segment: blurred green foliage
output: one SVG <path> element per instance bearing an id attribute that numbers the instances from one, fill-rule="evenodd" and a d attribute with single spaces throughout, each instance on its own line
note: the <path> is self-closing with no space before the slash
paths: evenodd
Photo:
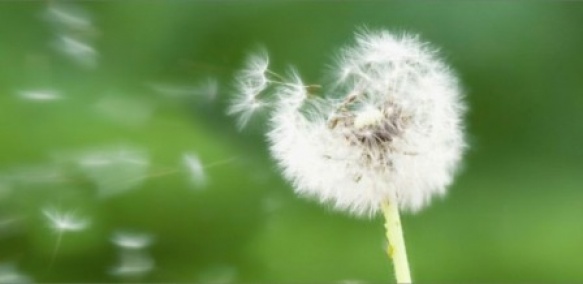
<path id="1" fill-rule="evenodd" d="M 466 120 L 470 148 L 464 168 L 448 195 L 417 215 L 405 215 L 403 221 L 414 280 L 421 282 L 583 282 L 583 174 L 583 79 L 583 3 L 573 2 L 487 1 L 363 1 L 73 1 L 5 1 L 0 4 L 0 216 L 0 263 L 10 263 L 38 282 L 109 282 L 121 280 L 110 274 L 119 254 L 109 238 L 118 229 L 140 230 L 156 237 L 150 251 L 156 267 L 139 281 L 158 282 L 212 282 L 313 283 L 355 280 L 374 283 L 392 281 L 391 265 L 384 255 L 382 219 L 358 220 L 295 196 L 268 157 L 260 120 L 243 133 L 237 132 L 232 118 L 225 116 L 232 76 L 248 52 L 261 43 L 270 53 L 274 70 L 284 72 L 290 63 L 299 69 L 306 82 L 322 82 L 338 48 L 351 42 L 354 32 L 360 27 L 416 32 L 437 46 L 462 79 L 470 109 Z M 149 177 L 137 188 L 109 198 L 99 198 L 97 185 L 60 159 L 66 152 L 128 144 L 147 151 L 150 160 Z M 90 36 L 96 65 L 87 68 L 54 46 L 63 32 L 47 21 L 47 11 L 56 4 L 85 11 L 93 26 Z M 89 229 L 64 235 L 54 261 L 50 264 L 57 237 L 41 211 L 51 204 L 71 208 L 92 220 Z M 104 96 L 146 104 L 146 120 L 129 125 L 98 110 Z M 197 94 L 172 98 L 159 95 L 152 85 L 191 86 L 212 77 L 220 82 L 217 99 L 210 101 Z M 204 165 L 229 160 L 206 168 L 208 185 L 197 190 L 184 173 L 157 175 L 162 170 L 181 168 L 181 157 L 188 152 L 196 153 Z M 64 168 L 68 182 L 35 181 L 9 182 L 13 172 L 31 173 L 30 167 Z M 57 90 L 62 99 L 48 101 L 28 99 L 21 92 L 33 89 Z"/>

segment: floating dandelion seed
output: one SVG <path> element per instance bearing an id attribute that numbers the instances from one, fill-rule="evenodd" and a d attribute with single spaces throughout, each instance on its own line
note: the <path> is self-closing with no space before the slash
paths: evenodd
<path id="1" fill-rule="evenodd" d="M 205 100 L 209 101 L 213 101 L 217 98 L 219 91 L 219 85 L 218 81 L 214 78 L 207 78 L 207 79 L 200 82 L 199 82 L 193 90 L 193 93 L 198 96 L 205 98 Z"/>
<path id="2" fill-rule="evenodd" d="M 52 208 L 47 208 L 42 211 L 44 216 L 48 219 L 49 225 L 57 234 L 57 241 L 56 239 L 54 250 L 51 256 L 49 267 L 53 264 L 62 241 L 64 233 L 71 232 L 76 232 L 81 231 L 85 229 L 89 226 L 89 220 L 78 216 L 72 211 L 61 211 L 51 207 Z"/>
<path id="3" fill-rule="evenodd" d="M 97 30 L 94 26 L 89 13 L 80 7 L 69 3 L 65 5 L 61 3 L 57 4 L 49 2 L 45 15 L 45 19 L 50 23 L 55 30 L 57 38 L 53 45 L 55 49 L 82 66 L 90 68 L 97 66 L 98 53 L 94 47 L 94 40 L 97 34 Z"/>
<path id="4" fill-rule="evenodd" d="M 204 167 L 197 155 L 191 154 L 183 154 L 183 162 L 186 167 L 189 174 L 193 183 L 198 187 L 203 187 L 206 183 L 206 176 L 204 171 Z"/>
<path id="5" fill-rule="evenodd" d="M 151 235 L 142 233 L 118 232 L 113 235 L 112 240 L 115 245 L 120 249 L 119 253 L 120 253 L 118 265 L 110 270 L 110 274 L 127 280 L 139 278 L 144 276 L 154 268 L 155 263 L 152 257 L 147 253 L 146 248 L 150 246 L 153 241 L 153 237 Z"/>
<path id="6" fill-rule="evenodd" d="M 153 258 L 146 253 L 138 250 L 139 251 L 122 251 L 120 254 L 120 260 L 118 265 L 114 268 L 110 270 L 110 273 L 115 276 L 126 279 L 133 279 L 143 277 L 153 269 L 155 265 Z"/>
<path id="7" fill-rule="evenodd" d="M 84 230 L 89 224 L 88 220 L 80 217 L 76 215 L 74 211 L 60 211 L 54 208 L 43 209 L 43 215 L 48 219 L 50 227 L 59 232 L 72 232 Z"/>
<path id="8" fill-rule="evenodd" d="M 405 34 L 397 36 L 384 31 L 376 32 L 365 31 L 357 35 L 355 46 L 346 48 L 341 51 L 336 69 L 336 81 L 326 91 L 324 97 L 309 96 L 309 89 L 294 71 L 287 81 L 264 80 L 276 88 L 262 85 L 255 89 L 275 97 L 270 115 L 270 128 L 268 135 L 272 156 L 276 159 L 286 178 L 292 182 L 298 194 L 313 197 L 334 208 L 362 216 L 372 216 L 382 211 L 387 219 L 388 253 L 393 259 L 397 281 L 401 283 L 411 283 L 398 209 L 415 212 L 428 205 L 434 196 L 443 195 L 452 181 L 465 147 L 462 120 L 465 107 L 462 102 L 457 80 L 447 66 L 439 60 L 434 49 L 414 36 Z M 233 107 L 240 116 L 240 126 L 248 121 L 248 112 L 254 112 L 252 105 L 246 105 L 240 101 L 249 97 L 256 99 L 259 95 L 248 96 L 249 91 L 242 87 Z M 246 71 L 242 74 L 273 74 L 260 64 L 247 64 L 257 72 Z M 246 86 L 250 80 L 244 76 L 238 80 Z"/>
<path id="9" fill-rule="evenodd" d="M 271 81 L 267 76 L 269 72 L 267 68 L 269 64 L 268 56 L 266 50 L 262 50 L 257 53 L 249 57 L 243 70 L 237 74 L 236 85 L 237 95 L 233 100 L 228 110 L 228 114 L 231 115 L 239 116 L 238 122 L 238 126 L 241 130 L 246 125 L 254 113 L 260 110 L 267 104 L 260 98 L 260 94 L 266 89 Z"/>
<path id="10" fill-rule="evenodd" d="M 96 50 L 89 44 L 71 36 L 63 35 L 59 37 L 56 46 L 60 51 L 86 66 L 90 67 L 94 66 L 97 54 Z"/>
<path id="11" fill-rule="evenodd" d="M 146 248 L 151 245 L 153 241 L 153 237 L 148 234 L 138 233 L 122 232 L 118 232 L 113 235 L 112 240 L 114 244 L 121 248 L 126 249 L 142 249 Z"/>
<path id="12" fill-rule="evenodd" d="M 63 5 L 60 2 L 59 5 L 49 5 L 46 14 L 46 19 L 57 27 L 61 29 L 65 28 L 77 30 L 84 30 L 93 29 L 93 25 L 88 13 L 84 10 L 77 6 L 69 5 Z"/>
<path id="13" fill-rule="evenodd" d="M 46 102 L 59 100 L 63 98 L 61 94 L 54 90 L 42 89 L 38 89 L 40 90 L 26 90 L 18 92 L 18 96 L 26 100 L 41 102 Z"/>

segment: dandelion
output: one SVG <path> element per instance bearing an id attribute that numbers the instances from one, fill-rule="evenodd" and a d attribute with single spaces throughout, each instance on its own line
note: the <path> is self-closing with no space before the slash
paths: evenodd
<path id="1" fill-rule="evenodd" d="M 416 212 L 428 205 L 433 197 L 444 195 L 452 181 L 465 147 L 462 122 L 465 107 L 462 102 L 457 80 L 448 67 L 438 59 L 436 50 L 413 35 L 396 35 L 383 31 L 374 32 L 364 31 L 356 35 L 356 44 L 341 50 L 334 74 L 335 80 L 320 97 L 311 95 L 309 86 L 304 86 L 297 73 L 293 73 L 289 82 L 275 83 L 273 109 L 270 115 L 270 129 L 268 133 L 271 154 L 278 163 L 284 175 L 293 185 L 298 194 L 314 198 L 337 209 L 359 216 L 373 216 L 382 211 L 386 219 L 387 236 L 389 240 L 388 253 L 393 260 L 397 282 L 410 284 L 411 280 L 398 210 Z"/>

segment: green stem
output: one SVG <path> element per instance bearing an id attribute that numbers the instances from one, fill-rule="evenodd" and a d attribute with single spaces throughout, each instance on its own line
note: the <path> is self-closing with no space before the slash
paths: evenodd
<path id="1" fill-rule="evenodd" d="M 385 224 L 386 234 L 389 244 L 387 248 L 387 254 L 392 259 L 397 283 L 412 283 L 403 234 L 400 218 L 398 207 L 397 205 L 384 201 L 382 204 L 382 209 L 385 219 Z"/>

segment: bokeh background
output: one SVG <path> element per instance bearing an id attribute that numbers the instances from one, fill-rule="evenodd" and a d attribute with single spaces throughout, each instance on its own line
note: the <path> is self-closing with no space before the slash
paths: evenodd
<path id="1" fill-rule="evenodd" d="M 46 1 L 1 1 L 0 7 L 0 282 L 116 282 L 265 283 L 377 283 L 393 281 L 391 264 L 385 257 L 382 219 L 359 220 L 294 195 L 267 154 L 263 120 L 259 116 L 241 133 L 225 112 L 232 90 L 233 75 L 249 52 L 261 44 L 269 51 L 273 71 L 283 73 L 290 64 L 296 66 L 306 82 L 321 83 L 339 47 L 352 42 L 354 32 L 360 27 L 415 32 L 441 49 L 442 55 L 460 76 L 468 101 L 467 130 L 470 147 L 463 169 L 446 197 L 417 214 L 402 217 L 414 280 L 421 282 L 583 282 L 583 3 L 546 1 L 369 1 Z M 55 230 L 49 216 L 64 214 L 80 227 L 70 230 Z"/>

